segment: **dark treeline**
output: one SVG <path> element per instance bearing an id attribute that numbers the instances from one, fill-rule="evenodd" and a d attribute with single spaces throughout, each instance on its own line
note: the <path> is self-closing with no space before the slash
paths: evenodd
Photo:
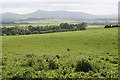
<path id="1" fill-rule="evenodd" d="M 109 28 L 120 27 L 120 25 L 105 25 L 104 29 L 105 28 Z"/>
<path id="2" fill-rule="evenodd" d="M 0 24 L 17 24 L 14 22 L 0 22 Z"/>
<path id="3" fill-rule="evenodd" d="M 22 22 L 18 23 L 14 22 L 0 22 L 0 24 L 31 24 L 28 22 Z"/>
<path id="4" fill-rule="evenodd" d="M 61 23 L 61 24 L 57 26 L 58 25 L 53 25 L 47 26 L 49 25 L 45 26 L 34 26 L 30 25 L 25 27 L 8 27 L 10 28 L 3 27 L 2 30 L 2 35 L 22 35 L 37 34 L 42 34 L 46 33 L 61 32 L 73 31 L 82 30 L 86 30 L 87 24 L 88 23 L 82 22 L 84 23 L 75 24 Z"/>

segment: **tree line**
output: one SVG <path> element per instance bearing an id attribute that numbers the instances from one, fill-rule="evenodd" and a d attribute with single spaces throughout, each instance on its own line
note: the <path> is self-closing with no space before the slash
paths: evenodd
<path id="1" fill-rule="evenodd" d="M 120 25 L 105 25 L 104 29 L 105 28 L 109 28 L 120 27 Z"/>
<path id="2" fill-rule="evenodd" d="M 82 23 L 76 24 L 61 23 L 60 25 L 51 25 L 47 26 L 49 25 L 43 26 L 34 26 L 30 25 L 25 27 L 7 27 L 9 28 L 5 27 L 1 28 L 2 30 L 2 35 L 22 35 L 37 34 L 42 34 L 46 33 L 61 32 L 73 31 L 82 30 L 86 30 L 87 24 L 88 23 L 83 22 Z"/>

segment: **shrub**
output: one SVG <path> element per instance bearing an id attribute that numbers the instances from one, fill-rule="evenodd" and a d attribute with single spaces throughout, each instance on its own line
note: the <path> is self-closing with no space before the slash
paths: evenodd
<path id="1" fill-rule="evenodd" d="M 26 59 L 22 62 L 21 66 L 32 67 L 35 63 L 34 59 L 30 58 L 27 59 Z"/>
<path id="2" fill-rule="evenodd" d="M 61 57 L 58 55 L 56 55 L 56 58 L 59 59 Z"/>
<path id="3" fill-rule="evenodd" d="M 25 55 L 27 58 L 33 58 L 35 55 L 31 53 L 29 53 Z"/>
<path id="4" fill-rule="evenodd" d="M 84 60 L 78 61 L 77 60 L 76 69 L 75 71 L 77 72 L 84 71 L 82 72 L 87 72 L 91 70 L 92 72 L 93 70 L 91 64 L 87 61 L 83 59 Z"/>
<path id="5" fill-rule="evenodd" d="M 49 66 L 49 70 L 51 70 L 58 69 L 58 65 L 52 60 L 49 60 L 48 62 Z"/>
<path id="6" fill-rule="evenodd" d="M 118 64 L 118 60 L 110 60 L 110 62 L 114 64 Z"/>

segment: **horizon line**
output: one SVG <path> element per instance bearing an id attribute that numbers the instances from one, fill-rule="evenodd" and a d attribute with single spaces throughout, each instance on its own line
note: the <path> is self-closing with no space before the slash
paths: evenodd
<path id="1" fill-rule="evenodd" d="M 49 12 L 49 11 L 66 11 L 66 12 L 81 12 L 81 13 L 86 13 L 91 15 L 100 15 L 100 14 L 92 14 L 87 12 L 75 11 L 74 10 L 41 10 L 41 9 L 39 9 L 31 12 L 28 12 L 28 13 L 15 13 L 15 12 L 10 12 L 9 10 L 8 12 L 3 12 L 3 13 L 0 13 L 0 14 L 13 13 L 14 14 L 24 15 L 25 14 L 33 13 L 38 11 L 48 11 Z M 118 15 L 118 13 L 115 14 L 103 14 L 103 17 L 104 15 Z M 102 14 L 101 14 L 102 15 Z"/>

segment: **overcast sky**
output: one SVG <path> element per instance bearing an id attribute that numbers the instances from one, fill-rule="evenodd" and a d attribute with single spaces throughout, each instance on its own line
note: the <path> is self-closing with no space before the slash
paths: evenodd
<path id="1" fill-rule="evenodd" d="M 58 0 L 60 1 L 56 0 L 0 0 L 0 13 L 10 12 L 22 14 L 33 12 L 39 9 L 42 10 L 52 11 L 55 10 L 59 10 L 74 11 L 84 12 L 96 15 L 100 15 L 113 14 L 117 14 L 118 12 L 118 1 L 120 0 Z"/>

